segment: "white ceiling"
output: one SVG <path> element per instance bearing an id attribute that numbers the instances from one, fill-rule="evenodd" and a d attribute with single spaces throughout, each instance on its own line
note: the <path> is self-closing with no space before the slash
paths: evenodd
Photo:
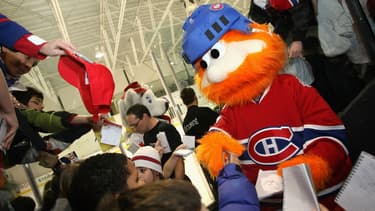
<path id="1" fill-rule="evenodd" d="M 33 33 L 47 40 L 51 40 L 59 38 L 68 40 L 76 46 L 79 52 L 95 61 L 95 52 L 99 50 L 105 53 L 105 57 L 98 61 L 110 68 L 115 79 L 116 85 L 116 92 L 119 93 L 127 84 L 124 74 L 124 70 L 130 81 L 138 80 L 145 84 L 158 78 L 150 57 L 151 50 L 159 62 L 173 62 L 175 72 L 186 70 L 180 57 L 182 32 L 182 25 L 187 16 L 184 5 L 184 0 L 49 0 L 0 0 L 0 12 L 21 24 Z M 46 96 L 56 100 L 56 96 L 69 85 L 61 79 L 57 71 L 57 58 L 48 58 L 40 63 L 38 67 L 25 76 L 23 82 L 43 90 Z M 246 14 L 249 8 L 249 0 L 236 0 L 220 1 L 200 0 L 199 4 L 223 2 L 230 4 Z"/>

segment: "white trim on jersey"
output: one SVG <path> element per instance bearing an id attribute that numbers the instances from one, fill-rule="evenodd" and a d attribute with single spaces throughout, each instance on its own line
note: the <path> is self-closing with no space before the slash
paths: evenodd
<path id="1" fill-rule="evenodd" d="M 321 125 L 309 124 L 305 124 L 304 127 L 305 128 L 313 129 L 318 130 L 344 130 L 345 128 L 345 126 L 341 124 L 342 125 L 328 126 Z"/>

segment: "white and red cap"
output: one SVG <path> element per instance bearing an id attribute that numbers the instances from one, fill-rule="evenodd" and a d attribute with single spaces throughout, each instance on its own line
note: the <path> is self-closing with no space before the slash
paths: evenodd
<path id="1" fill-rule="evenodd" d="M 133 161 L 136 167 L 143 167 L 151 169 L 158 172 L 162 174 L 162 170 L 161 161 L 159 154 L 157 150 L 150 146 L 145 146 L 140 148 L 134 153 L 134 157 L 133 155 L 132 160 Z"/>

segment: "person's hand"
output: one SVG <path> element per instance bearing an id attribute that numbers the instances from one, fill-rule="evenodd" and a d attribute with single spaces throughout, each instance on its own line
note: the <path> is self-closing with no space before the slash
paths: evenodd
<path id="1" fill-rule="evenodd" d="M 186 149 L 186 145 L 184 144 L 180 144 L 179 147 L 178 145 L 174 151 L 175 152 L 181 149 Z M 174 153 L 172 153 L 172 156 L 181 157 L 183 156 L 179 155 L 178 155 Z"/>
<path id="2" fill-rule="evenodd" d="M 101 115 L 99 115 L 99 118 L 97 122 L 93 122 L 92 117 L 88 117 L 89 119 L 90 124 L 92 124 L 92 129 L 96 132 L 102 131 L 101 130 L 102 127 L 105 123 L 105 119 L 106 121 L 107 116 Z"/>
<path id="3" fill-rule="evenodd" d="M 71 44 L 65 41 L 61 40 L 52 40 L 54 41 L 49 41 L 41 47 L 40 52 L 40 53 L 45 55 L 48 56 L 55 56 L 66 55 L 65 50 L 72 51 L 72 52 L 76 51 L 76 48 Z"/>
<path id="4" fill-rule="evenodd" d="M 161 145 L 161 141 L 159 140 L 158 139 L 155 143 L 154 148 L 158 151 L 160 158 L 162 158 L 164 151 L 163 147 Z"/>
<path id="5" fill-rule="evenodd" d="M 53 145 L 53 144 L 48 141 L 46 141 L 46 149 L 47 151 L 51 151 L 55 149 L 56 149 Z"/>
<path id="6" fill-rule="evenodd" d="M 186 145 L 184 144 L 180 144 L 180 145 L 176 147 L 175 151 L 182 149 L 185 149 L 186 147 Z"/>
<path id="7" fill-rule="evenodd" d="M 5 123 L 7 126 L 7 132 L 3 140 L 2 141 L 2 147 L 6 150 L 8 150 L 10 147 L 13 141 L 13 139 L 15 135 L 19 125 L 18 122 L 16 115 L 16 114 L 13 109 L 13 112 L 7 113 L 3 113 L 1 116 L 1 118 L 5 119 Z"/>
<path id="8" fill-rule="evenodd" d="M 239 156 L 237 156 L 234 154 L 230 152 L 223 152 L 224 165 L 226 165 L 232 163 L 237 164 L 235 165 L 240 165 L 240 161 L 238 157 Z"/>
<path id="9" fill-rule="evenodd" d="M 293 41 L 290 45 L 288 50 L 288 54 L 289 58 L 291 58 L 302 57 L 303 45 L 301 41 Z"/>
<path id="10" fill-rule="evenodd" d="M 15 108 L 22 109 L 26 109 L 29 108 L 25 105 L 21 103 L 11 94 L 10 93 L 10 97 L 12 101 Z"/>

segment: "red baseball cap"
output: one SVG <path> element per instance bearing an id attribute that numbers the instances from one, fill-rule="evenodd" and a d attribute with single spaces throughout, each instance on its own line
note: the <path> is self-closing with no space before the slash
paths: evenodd
<path id="1" fill-rule="evenodd" d="M 94 121 L 97 121 L 99 113 L 105 114 L 109 112 L 115 87 L 113 78 L 111 73 L 109 69 L 103 65 L 91 61 L 87 58 L 79 53 L 67 52 L 67 55 L 61 56 L 58 63 L 58 69 L 60 74 L 62 78 L 75 87 L 79 90 L 82 100 L 88 112 L 94 115 Z"/>

